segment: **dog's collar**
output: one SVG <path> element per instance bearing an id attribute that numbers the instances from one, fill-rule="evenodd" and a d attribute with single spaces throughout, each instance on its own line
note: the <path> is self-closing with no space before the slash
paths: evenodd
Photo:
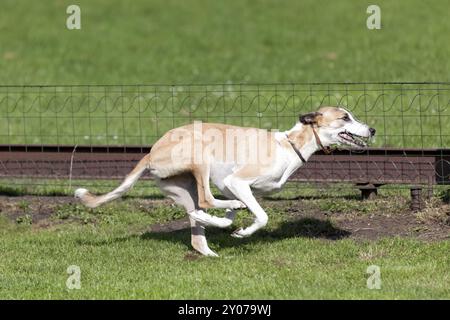
<path id="1" fill-rule="evenodd" d="M 300 151 L 296 148 L 294 144 L 289 138 L 287 134 L 286 133 L 286 138 L 289 143 L 297 155 L 303 163 L 306 163 L 306 161 L 304 157 L 302 155 Z"/>
<path id="2" fill-rule="evenodd" d="M 311 124 L 311 127 L 317 143 L 325 154 L 330 154 L 332 151 L 330 147 L 324 147 L 321 141 L 319 136 L 316 131 L 313 124 Z"/>
<path id="3" fill-rule="evenodd" d="M 324 147 L 321 141 L 319 136 L 316 131 L 314 127 L 314 125 L 311 125 L 312 130 L 316 140 L 316 142 L 325 154 L 330 154 L 332 151 L 330 147 Z M 286 138 L 293 149 L 297 155 L 303 163 L 307 163 L 306 162 L 305 158 L 302 155 L 300 151 L 296 148 L 294 143 L 290 140 L 287 134 L 286 133 Z"/>

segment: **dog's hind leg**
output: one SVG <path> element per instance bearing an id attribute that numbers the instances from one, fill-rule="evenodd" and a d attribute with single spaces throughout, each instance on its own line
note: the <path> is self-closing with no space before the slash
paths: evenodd
<path id="1" fill-rule="evenodd" d="M 220 227 L 228 226 L 232 223 L 232 219 L 211 216 L 203 212 L 198 206 L 198 197 L 196 187 L 196 183 L 191 174 L 185 174 L 161 180 L 157 182 L 162 191 L 170 198 L 183 207 L 188 212 L 191 226 L 191 243 L 194 249 L 206 256 L 217 256 L 217 254 L 208 247 L 205 235 L 205 225 L 210 225 Z"/>
<path id="2" fill-rule="evenodd" d="M 191 244 L 193 248 L 203 255 L 207 256 L 218 257 L 218 256 L 219 255 L 209 248 L 205 235 L 205 227 L 190 217 L 191 229 Z"/>
<path id="3" fill-rule="evenodd" d="M 244 208 L 246 207 L 244 203 L 238 200 L 223 200 L 215 199 L 210 189 L 210 169 L 208 165 L 202 165 L 197 167 L 193 170 L 193 174 L 197 183 L 197 190 L 199 202 L 198 203 L 199 207 L 206 209 L 207 208 L 214 208 L 235 209 Z"/>

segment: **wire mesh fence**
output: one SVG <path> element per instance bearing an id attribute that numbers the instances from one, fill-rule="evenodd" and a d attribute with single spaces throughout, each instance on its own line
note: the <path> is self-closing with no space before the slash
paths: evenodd
<path id="1" fill-rule="evenodd" d="M 67 86 L 0 86 L 0 144 L 2 148 L 0 176 L 38 178 L 48 177 L 64 179 L 69 178 L 70 162 L 78 178 L 118 178 L 134 165 L 135 157 L 124 156 L 130 153 L 142 153 L 168 130 L 197 120 L 270 129 L 286 130 L 292 127 L 298 119 L 298 115 L 312 111 L 323 105 L 337 105 L 345 107 L 357 117 L 378 131 L 371 149 L 360 151 L 339 151 L 330 156 L 318 155 L 307 166 L 300 169 L 294 177 L 296 181 L 372 183 L 447 184 L 449 179 L 450 111 L 450 83 L 339 83 L 283 84 L 229 84 L 216 85 L 89 85 Z M 72 153 L 75 145 L 85 147 L 77 150 L 74 158 Z"/>

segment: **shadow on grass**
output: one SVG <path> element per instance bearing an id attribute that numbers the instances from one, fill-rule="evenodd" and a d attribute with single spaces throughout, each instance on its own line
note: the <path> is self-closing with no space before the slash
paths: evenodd
<path id="1" fill-rule="evenodd" d="M 318 194 L 316 195 L 303 195 L 288 197 L 290 196 L 267 196 L 263 197 L 264 200 L 271 201 L 276 201 L 297 200 L 315 200 L 332 199 L 353 200 L 361 200 L 361 195 L 336 195 L 322 194 Z"/>
<path id="2" fill-rule="evenodd" d="M 313 218 L 302 218 L 297 220 L 283 222 L 276 228 L 272 230 L 260 230 L 250 237 L 242 239 L 237 239 L 230 236 L 234 229 L 230 228 L 223 229 L 215 228 L 207 228 L 206 233 L 207 240 L 212 246 L 223 248 L 242 246 L 249 244 L 269 243 L 285 239 L 301 237 L 310 238 L 319 238 L 331 240 L 336 240 L 348 237 L 351 233 L 347 231 L 334 227 L 330 222 Z M 153 240 L 164 241 L 183 244 L 190 248 L 190 229 L 187 224 L 183 229 L 176 230 L 170 229 L 170 222 L 167 230 L 149 231 L 141 235 L 141 239 L 148 240 Z"/>

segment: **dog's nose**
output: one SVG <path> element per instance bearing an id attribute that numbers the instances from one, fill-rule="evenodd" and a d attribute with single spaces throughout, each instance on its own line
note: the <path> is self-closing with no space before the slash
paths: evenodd
<path id="1" fill-rule="evenodd" d="M 372 128 L 369 128 L 369 133 L 370 131 L 371 136 L 374 136 L 376 132 L 376 129 Z"/>

